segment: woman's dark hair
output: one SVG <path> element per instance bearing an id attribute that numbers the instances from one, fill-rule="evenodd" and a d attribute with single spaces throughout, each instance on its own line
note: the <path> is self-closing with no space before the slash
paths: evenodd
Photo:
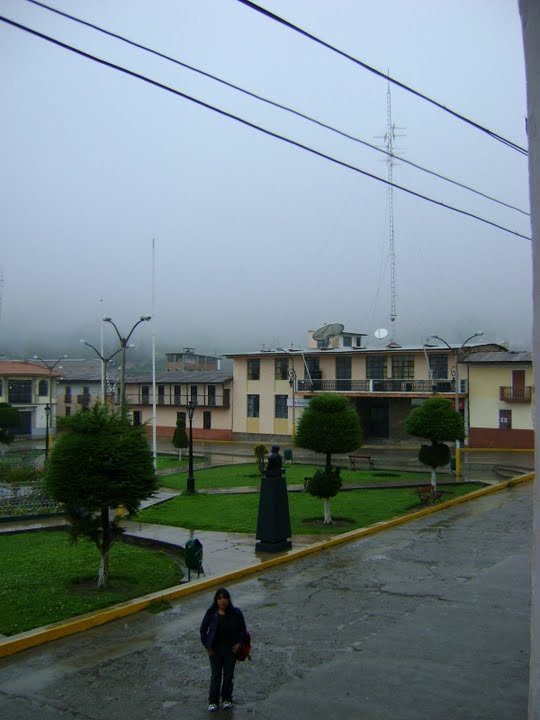
<path id="1" fill-rule="evenodd" d="M 231 610 L 234 607 L 232 601 L 229 591 L 226 588 L 222 587 L 216 590 L 214 597 L 212 607 L 211 605 L 210 610 L 217 611 L 218 609 L 218 604 L 217 602 L 218 598 L 223 597 L 228 598 L 229 602 L 227 609 L 227 612 Z"/>

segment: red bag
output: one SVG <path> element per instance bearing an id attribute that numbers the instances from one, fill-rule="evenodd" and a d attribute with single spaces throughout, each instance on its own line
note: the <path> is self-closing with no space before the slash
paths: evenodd
<path id="1" fill-rule="evenodd" d="M 246 630 L 244 634 L 244 639 L 236 653 L 236 659 L 241 662 L 245 661 L 247 659 L 251 660 L 251 654 L 250 656 L 251 646 L 251 637 L 250 633 Z"/>

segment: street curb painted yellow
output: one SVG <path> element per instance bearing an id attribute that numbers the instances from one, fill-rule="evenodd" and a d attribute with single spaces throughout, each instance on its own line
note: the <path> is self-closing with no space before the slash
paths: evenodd
<path id="1" fill-rule="evenodd" d="M 516 486 L 534 479 L 534 471 L 498 484 L 489 486 L 465 495 L 427 507 L 421 510 L 325 539 L 309 546 L 293 550 L 286 554 L 218 576 L 172 587 L 121 603 L 102 610 L 82 615 L 12 636 L 0 642 L 0 657 L 5 657 L 41 644 L 87 630 L 120 618 L 128 616 L 147 608 L 155 603 L 173 600 L 231 582 L 250 575 L 261 573 L 270 568 L 349 542 L 361 539 L 390 528 L 407 523 L 471 500 Z"/>

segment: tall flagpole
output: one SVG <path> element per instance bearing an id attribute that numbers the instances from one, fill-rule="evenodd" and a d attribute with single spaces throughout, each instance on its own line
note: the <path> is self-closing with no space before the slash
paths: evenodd
<path id="1" fill-rule="evenodd" d="M 151 304 L 152 324 L 152 405 L 152 446 L 154 469 L 157 470 L 157 458 L 156 411 L 156 361 L 155 338 L 155 238 L 152 241 L 152 300 Z"/>

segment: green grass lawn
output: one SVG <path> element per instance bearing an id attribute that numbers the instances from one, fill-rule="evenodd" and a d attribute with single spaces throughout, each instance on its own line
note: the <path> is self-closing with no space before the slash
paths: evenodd
<path id="1" fill-rule="evenodd" d="M 0 536 L 0 633 L 10 635 L 98 609 L 155 591 L 176 585 L 181 581 L 181 571 L 174 559 L 161 552 L 117 542 L 110 552 L 110 587 L 104 590 L 97 590 L 97 578 L 100 556 L 94 545 L 84 540 L 74 545 L 69 542 L 67 532 L 36 532 Z"/>
<path id="2" fill-rule="evenodd" d="M 157 471 L 175 468 L 187 468 L 188 462 L 187 450 L 183 450 L 181 460 L 178 459 L 178 454 L 172 455 L 157 454 Z M 207 458 L 200 456 L 194 456 L 194 463 L 206 462 Z"/>
<path id="3" fill-rule="evenodd" d="M 356 490 L 340 493 L 330 502 L 334 519 L 345 518 L 350 520 L 350 525 L 323 527 L 315 522 L 305 522 L 309 520 L 321 521 L 323 513 L 323 501 L 305 493 L 289 493 L 289 507 L 293 534 L 336 534 L 408 513 L 418 508 L 418 495 L 411 487 L 402 489 Z M 202 530 L 214 530 L 230 532 L 255 533 L 259 499 L 259 494 L 208 495 L 202 494 L 191 496 L 181 495 L 157 506 L 150 507 L 138 513 L 135 519 L 142 522 L 162 524 Z M 443 501 L 483 487 L 480 483 L 470 484 L 446 486 L 441 483 L 438 487 L 445 491 Z"/>
<path id="4" fill-rule="evenodd" d="M 194 471 L 196 489 L 242 487 L 246 486 L 259 487 L 260 479 L 255 462 L 222 466 Z M 352 470 L 343 468 L 341 475 L 344 484 L 355 483 L 367 483 L 386 482 L 390 484 L 397 481 L 406 480 L 411 482 L 426 483 L 430 482 L 430 472 L 410 472 L 375 470 Z M 288 485 L 303 484 L 304 478 L 310 476 L 323 466 L 304 464 L 291 464 L 286 466 L 286 476 Z M 186 485 L 186 472 L 180 472 L 160 477 L 159 482 L 160 486 L 176 489 L 184 490 Z"/>

